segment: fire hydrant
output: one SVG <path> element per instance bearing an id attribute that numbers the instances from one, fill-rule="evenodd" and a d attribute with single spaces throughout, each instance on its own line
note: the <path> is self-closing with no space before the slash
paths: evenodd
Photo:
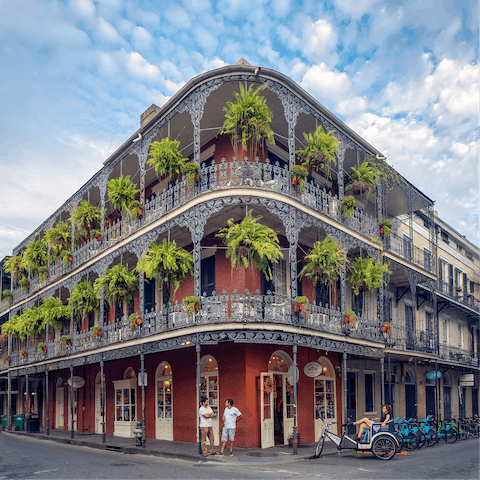
<path id="1" fill-rule="evenodd" d="M 136 427 L 133 431 L 134 434 L 136 439 L 136 446 L 142 446 L 142 439 L 143 435 L 142 422 L 139 420 L 138 419 L 136 426 Z"/>

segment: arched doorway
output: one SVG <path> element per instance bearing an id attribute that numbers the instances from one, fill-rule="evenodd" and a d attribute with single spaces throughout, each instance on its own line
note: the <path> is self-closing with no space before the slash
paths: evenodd
<path id="1" fill-rule="evenodd" d="M 405 396 L 406 414 L 405 412 L 406 419 L 415 418 L 417 417 L 416 406 L 416 388 L 415 375 L 412 369 L 408 369 L 405 375 Z"/>
<path id="2" fill-rule="evenodd" d="M 137 380 L 135 371 L 131 366 L 125 370 L 122 380 L 114 381 L 115 414 L 114 429 L 114 436 L 127 437 L 134 437 L 133 430 L 135 429 L 137 416 Z"/>
<path id="3" fill-rule="evenodd" d="M 320 435 L 323 427 L 324 421 L 336 420 L 336 392 L 335 371 L 331 362 L 325 357 L 320 357 L 317 361 L 322 367 L 322 373 L 318 376 L 314 378 L 314 411 L 315 433 L 315 441 L 318 441 Z"/>
<path id="4" fill-rule="evenodd" d="M 207 397 L 209 400 L 209 405 L 215 413 L 215 417 L 212 420 L 212 426 L 216 445 L 220 445 L 219 426 L 220 425 L 219 418 L 219 385 L 218 364 L 214 357 L 210 355 L 202 357 L 200 365 L 201 369 L 201 397 Z M 200 399 L 198 399 L 198 404 L 200 404 Z M 198 421 L 198 414 L 197 416 L 197 423 Z"/>
<path id="5" fill-rule="evenodd" d="M 64 384 L 62 378 L 58 378 L 56 384 L 56 388 L 55 395 L 56 399 L 55 406 L 55 428 L 60 429 L 64 429 Z"/>
<path id="6" fill-rule="evenodd" d="M 273 417 L 271 423 L 265 422 L 265 428 L 273 428 L 273 444 L 288 444 L 288 438 L 293 432 L 293 406 L 294 402 L 293 387 L 287 379 L 288 368 L 293 364 L 291 357 L 284 351 L 278 350 L 273 353 L 269 361 L 268 370 L 271 378 L 270 399 L 263 396 L 271 406 Z"/>
<path id="7" fill-rule="evenodd" d="M 449 374 L 446 371 L 443 375 L 443 419 L 446 420 L 452 418 L 451 401 L 451 383 Z"/>
<path id="8" fill-rule="evenodd" d="M 156 403 L 157 407 L 156 411 L 155 428 L 155 435 L 157 439 L 168 440 L 173 441 L 173 391 L 172 370 L 170 365 L 166 362 L 162 362 L 157 368 L 155 377 L 156 389 Z"/>

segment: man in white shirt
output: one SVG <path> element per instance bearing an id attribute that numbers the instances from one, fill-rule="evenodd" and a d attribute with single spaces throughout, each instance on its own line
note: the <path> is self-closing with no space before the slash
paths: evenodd
<path id="1" fill-rule="evenodd" d="M 234 403 L 232 399 L 227 399 L 225 403 L 226 408 L 225 408 L 223 416 L 224 425 L 222 431 L 222 438 L 221 436 L 222 446 L 219 455 L 223 455 L 226 444 L 228 439 L 230 440 L 230 456 L 233 456 L 233 447 L 235 434 L 236 424 L 242 417 L 242 413 L 235 407 L 233 407 L 233 403 Z"/>
<path id="2" fill-rule="evenodd" d="M 215 416 L 215 414 L 209 405 L 209 401 L 207 397 L 202 397 L 201 400 L 202 405 L 199 410 L 200 423 L 201 435 L 201 446 L 204 457 L 208 457 L 206 445 L 206 439 L 208 435 L 210 444 L 210 451 L 212 455 L 217 454 L 215 450 L 213 429 L 212 428 L 212 420 Z"/>

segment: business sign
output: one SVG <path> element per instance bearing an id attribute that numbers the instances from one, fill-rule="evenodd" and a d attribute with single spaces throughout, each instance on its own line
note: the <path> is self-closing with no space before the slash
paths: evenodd
<path id="1" fill-rule="evenodd" d="M 474 374 L 465 374 L 461 376 L 460 375 L 459 382 L 474 382 Z"/>
<path id="2" fill-rule="evenodd" d="M 460 381 L 459 384 L 460 387 L 473 387 L 474 385 L 474 381 Z"/>
<path id="3" fill-rule="evenodd" d="M 314 378 L 322 374 L 323 368 L 321 364 L 317 362 L 308 362 L 304 367 L 304 374 L 308 377 Z"/>
<path id="4" fill-rule="evenodd" d="M 432 380 L 439 379 L 442 375 L 442 373 L 441 372 L 437 370 L 438 371 L 429 371 L 424 374 L 425 378 L 428 379 Z"/>
<path id="5" fill-rule="evenodd" d="M 76 389 L 83 387 L 85 383 L 85 381 L 82 377 L 78 376 L 75 376 L 68 378 L 67 383 L 70 387 L 72 384 L 72 378 L 73 380 L 73 388 Z"/>

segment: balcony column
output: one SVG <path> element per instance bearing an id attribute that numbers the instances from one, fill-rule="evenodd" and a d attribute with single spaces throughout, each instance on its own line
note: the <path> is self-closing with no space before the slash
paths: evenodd
<path id="1" fill-rule="evenodd" d="M 438 316 L 437 305 L 436 283 L 434 279 L 429 282 L 431 297 L 433 312 L 433 323 L 432 328 L 435 333 L 435 352 L 438 356 L 439 350 L 439 346 L 440 340 Z"/>
<path id="2" fill-rule="evenodd" d="M 158 133 L 159 127 L 158 125 L 151 130 L 142 138 L 136 143 L 133 149 L 133 153 L 137 155 L 139 164 L 140 174 L 140 202 L 143 206 L 145 203 L 145 188 L 146 166 L 150 144 Z"/>
<path id="3" fill-rule="evenodd" d="M 336 152 L 338 168 L 338 172 L 337 176 L 338 182 L 338 197 L 341 202 L 345 195 L 344 188 L 345 190 L 344 181 L 344 171 L 343 167 L 346 149 L 346 145 L 340 144 L 340 149 Z"/>
<path id="4" fill-rule="evenodd" d="M 140 270 L 139 275 L 139 311 L 140 315 L 143 315 L 144 313 L 144 272 Z"/>
<path id="5" fill-rule="evenodd" d="M 106 406 L 105 397 L 105 390 L 104 367 L 104 363 L 103 356 L 100 362 L 101 387 L 101 405 L 102 427 L 102 443 L 105 444 L 106 442 L 106 433 L 105 412 L 105 404 Z"/>
<path id="6" fill-rule="evenodd" d="M 293 300 L 298 294 L 297 261 L 297 242 L 293 243 L 290 243 L 289 248 L 290 276 L 291 274 L 291 294 Z"/>
<path id="7" fill-rule="evenodd" d="M 105 326 L 104 321 L 104 309 L 105 311 L 104 302 L 104 291 L 103 287 L 100 291 L 100 296 L 99 315 L 99 325 L 104 326 Z M 108 319 L 106 323 L 108 326 Z"/>
<path id="8" fill-rule="evenodd" d="M 49 380 L 49 377 L 48 366 L 45 371 L 45 380 L 46 400 L 46 434 L 49 435 L 49 429 L 50 431 L 49 425 L 50 421 L 49 416 L 49 388 L 48 384 Z"/>
<path id="9" fill-rule="evenodd" d="M 7 430 L 12 430 L 12 403 L 11 382 L 12 384 L 11 377 L 11 373 L 12 372 L 8 371 L 7 378 Z M 10 333 L 9 336 L 10 338 Z"/>

